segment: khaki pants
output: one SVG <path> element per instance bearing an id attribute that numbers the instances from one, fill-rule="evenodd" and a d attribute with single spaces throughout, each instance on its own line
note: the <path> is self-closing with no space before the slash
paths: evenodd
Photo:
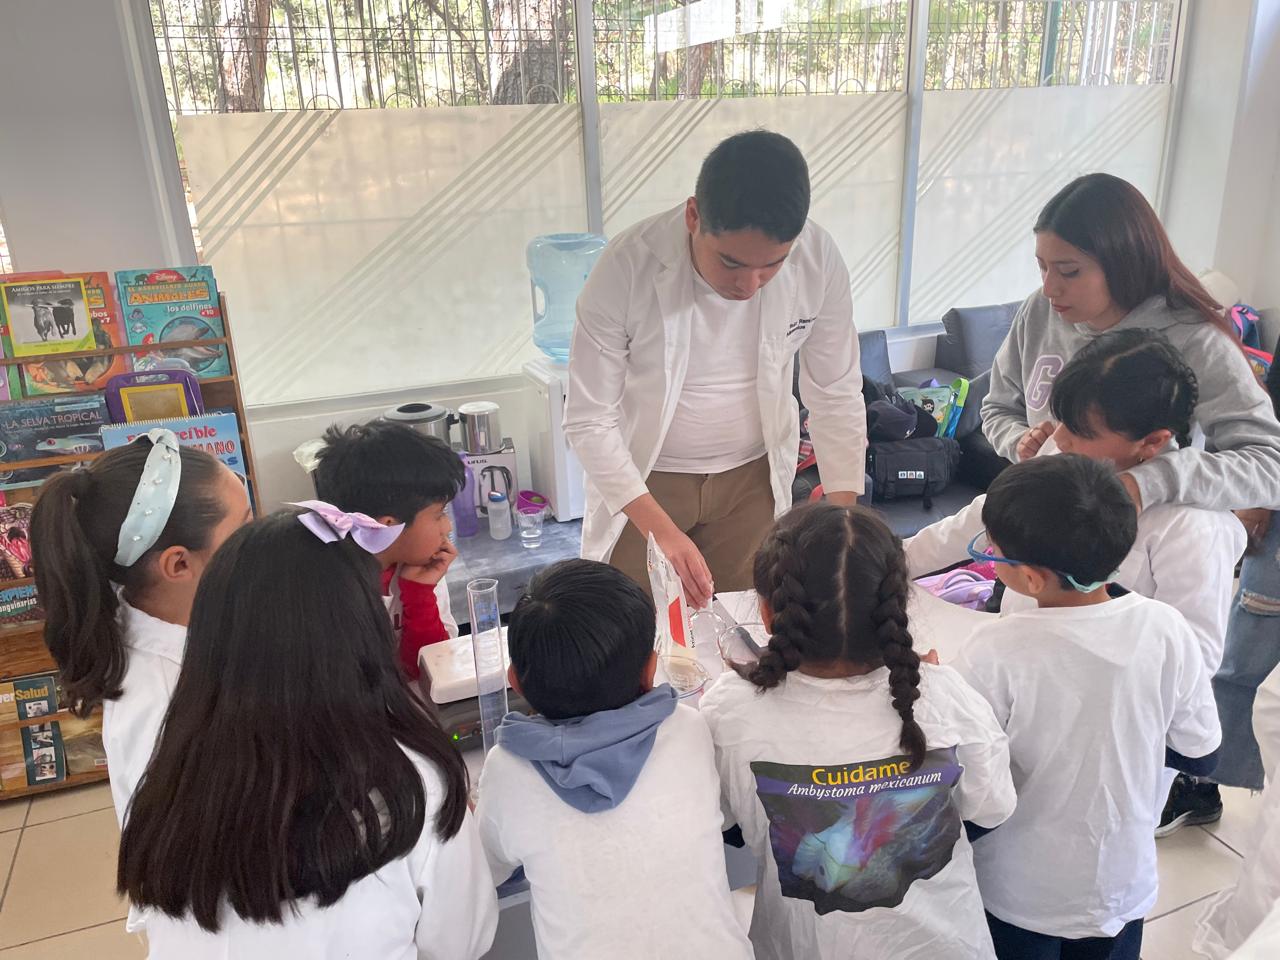
<path id="1" fill-rule="evenodd" d="M 717 593 L 751 589 L 753 557 L 774 520 L 774 501 L 768 456 L 724 473 L 708 475 L 652 472 L 647 479 L 648 490 L 681 531 L 688 535 L 707 561 Z M 641 537 L 634 525 L 628 523 L 610 558 L 611 564 L 634 579 L 647 593 L 651 592 L 647 564 L 647 539 Z"/>

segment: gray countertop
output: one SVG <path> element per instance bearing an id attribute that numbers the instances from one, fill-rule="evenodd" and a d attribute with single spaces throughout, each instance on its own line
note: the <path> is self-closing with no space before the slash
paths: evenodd
<path id="1" fill-rule="evenodd" d="M 489 536 L 486 518 L 481 517 L 478 535 L 468 538 L 454 537 L 459 556 L 449 569 L 448 582 L 451 605 L 455 619 L 461 624 L 469 621 L 466 587 L 471 580 L 485 577 L 497 579 L 499 583 L 499 606 L 503 614 L 509 613 L 535 573 L 554 562 L 579 556 L 581 540 L 581 520 L 560 523 L 550 519 L 544 524 L 542 541 L 537 548 L 524 548 L 517 529 L 507 540 L 495 540 Z"/>

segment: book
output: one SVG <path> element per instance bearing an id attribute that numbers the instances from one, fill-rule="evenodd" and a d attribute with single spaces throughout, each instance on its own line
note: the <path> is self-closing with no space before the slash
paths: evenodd
<path id="1" fill-rule="evenodd" d="M 21 584 L 13 586 L 0 585 L 0 625 L 24 623 L 41 620 L 42 612 L 34 584 Z"/>
<path id="2" fill-rule="evenodd" d="M 28 786 L 34 786 L 60 782 L 66 778 L 65 750 L 58 721 L 21 728 L 21 734 Z"/>
<path id="3" fill-rule="evenodd" d="M 96 347 L 88 307 L 88 298 L 83 277 L 60 276 L 43 279 L 9 280 L 0 283 L 0 308 L 4 311 L 6 328 L 13 357 L 91 350 Z"/>
<path id="4" fill-rule="evenodd" d="M 33 719 L 56 714 L 65 700 L 65 695 L 61 688 L 59 676 L 55 671 L 15 678 L 0 683 L 0 723 Z"/>
<path id="5" fill-rule="evenodd" d="M 223 338 L 225 333 L 216 285 L 211 268 L 206 265 L 152 270 L 119 270 L 116 275 L 117 292 L 128 344 L 148 344 Z M 181 360 L 201 378 L 223 377 L 231 374 L 226 346 L 190 346 L 169 351 L 155 351 L 135 354 L 133 366 L 136 371 L 158 368 L 163 360 Z"/>
<path id="6" fill-rule="evenodd" d="M 33 507 L 31 503 L 20 502 L 0 506 L 0 581 L 27 579 L 33 576 L 30 536 L 30 526 Z"/>
<path id="7" fill-rule="evenodd" d="M 102 390 L 110 378 L 131 369 L 128 355 L 119 354 L 114 356 L 49 360 L 23 365 L 22 376 L 25 395 L 30 396 Z M 107 272 L 66 275 L 84 280 L 89 315 L 93 333 L 93 343 L 90 349 L 103 349 L 125 346 L 126 342 L 113 289 Z"/>
<path id="8" fill-rule="evenodd" d="M 129 444 L 153 428 L 166 428 L 173 431 L 181 445 L 201 449 L 215 456 L 238 476 L 247 481 L 247 474 L 238 421 L 233 413 L 219 412 L 190 417 L 121 424 L 110 424 L 101 428 L 100 435 L 104 449 L 111 449 Z"/>
<path id="9" fill-rule="evenodd" d="M 57 470 L 57 466 L 24 468 L 18 470 L 6 469 L 4 464 L 50 456 L 95 452 L 103 449 L 99 429 L 109 421 L 105 399 L 101 394 L 70 394 L 29 399 L 0 406 L 0 490 L 37 486 Z"/>

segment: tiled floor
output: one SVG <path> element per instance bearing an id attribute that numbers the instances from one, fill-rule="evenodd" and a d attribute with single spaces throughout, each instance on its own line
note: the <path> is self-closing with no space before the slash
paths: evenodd
<path id="1" fill-rule="evenodd" d="M 0 960 L 122 960 L 146 957 L 145 943 L 124 932 L 125 903 L 113 893 L 118 832 L 106 783 L 35 798 L 0 802 L 0 872 L 5 878 L 0 906 Z M 1225 812 L 1221 822 L 1208 828 L 1189 828 L 1159 842 L 1161 897 L 1145 928 L 1143 960 L 1192 960 L 1189 942 L 1202 901 L 1233 881 L 1249 829 L 1261 800 L 1239 790 L 1224 790 Z"/>

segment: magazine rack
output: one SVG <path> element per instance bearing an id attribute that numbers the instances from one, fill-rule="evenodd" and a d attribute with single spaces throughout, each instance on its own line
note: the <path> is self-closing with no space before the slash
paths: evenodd
<path id="1" fill-rule="evenodd" d="M 238 422 L 246 474 L 251 495 L 257 503 L 256 477 L 225 296 L 219 296 L 225 333 L 223 337 L 128 346 L 0 359 L 0 369 L 46 360 L 133 355 L 191 347 L 226 346 L 231 375 L 200 380 L 200 387 L 206 408 L 232 408 Z M 13 770 L 26 765 L 21 729 L 57 721 L 61 728 L 74 728 L 78 737 L 101 731 L 101 710 L 96 710 L 86 722 L 74 717 L 61 701 L 58 711 L 25 719 L 13 719 L 9 704 L 0 704 L 0 801 L 107 779 L 105 759 L 91 771 L 72 774 L 68 769 L 65 778 L 48 784 L 14 785 Z M 57 667 L 43 641 L 44 621 L 35 620 L 14 625 L 0 625 L 0 688 L 16 678 L 43 674 L 57 677 Z M 83 463 L 102 455 L 98 452 L 51 456 L 3 464 L 6 471 Z M 7 491 L 10 501 L 34 500 L 39 487 Z M 33 579 L 0 582 L 0 587 L 7 588 L 33 584 Z M 0 702 L 5 698 L 4 689 L 0 689 Z"/>

